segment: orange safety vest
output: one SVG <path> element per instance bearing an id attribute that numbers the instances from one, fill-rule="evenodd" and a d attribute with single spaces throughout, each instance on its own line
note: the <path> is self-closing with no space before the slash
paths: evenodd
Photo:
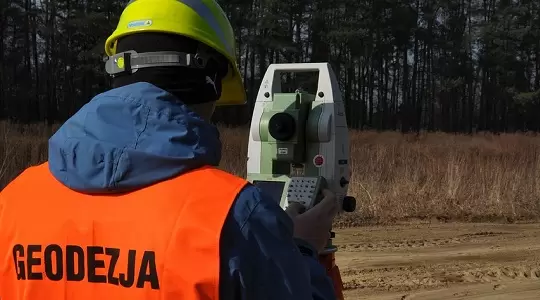
<path id="1" fill-rule="evenodd" d="M 247 182 L 243 179 L 211 167 L 205 167 L 133 192 L 110 195 L 89 195 L 76 192 L 64 186 L 53 177 L 46 163 L 25 171 L 0 193 L 0 300 L 112 299 L 209 300 L 219 298 L 219 244 L 222 227 L 235 198 Z"/>

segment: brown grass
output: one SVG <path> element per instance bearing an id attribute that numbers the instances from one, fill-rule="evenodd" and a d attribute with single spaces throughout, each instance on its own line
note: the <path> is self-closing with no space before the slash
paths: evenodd
<path id="1" fill-rule="evenodd" d="M 427 220 L 506 221 L 537 220 L 540 216 L 540 137 L 531 135 L 509 134 L 500 135 L 480 134 L 473 136 L 432 133 L 418 135 L 404 135 L 392 132 L 383 133 L 351 131 L 351 157 L 353 173 L 349 194 L 357 198 L 357 212 L 341 216 L 338 221 L 339 225 L 345 226 L 363 223 L 384 223 L 413 219 Z M 27 166 L 46 160 L 47 139 L 55 129 L 40 125 L 17 126 L 1 122 L 0 127 L 0 137 L 3 141 L 0 151 L 0 183 L 2 187 Z M 247 154 L 247 129 L 221 127 L 224 150 L 222 165 L 224 169 L 241 176 L 245 175 L 245 166 Z"/>

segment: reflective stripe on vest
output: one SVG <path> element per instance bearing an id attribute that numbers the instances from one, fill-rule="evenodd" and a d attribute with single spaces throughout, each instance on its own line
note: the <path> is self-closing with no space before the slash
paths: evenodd
<path id="1" fill-rule="evenodd" d="M 70 300 L 103 299 L 158 300 L 181 299 L 185 300 L 218 299 L 219 289 L 219 243 L 222 226 L 236 196 L 246 184 L 245 180 L 214 168 L 205 167 L 134 192 L 118 195 L 86 195 L 70 190 L 54 179 L 46 163 L 26 170 L 0 193 L 0 300 L 38 300 L 61 299 Z"/>

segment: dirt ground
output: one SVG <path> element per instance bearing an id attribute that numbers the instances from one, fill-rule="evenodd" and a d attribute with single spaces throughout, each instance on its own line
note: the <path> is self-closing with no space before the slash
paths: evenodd
<path id="1" fill-rule="evenodd" d="M 337 230 L 335 242 L 339 247 L 336 257 L 337 263 L 341 270 L 346 299 L 399 300 L 441 300 L 445 299 L 506 300 L 540 299 L 540 224 L 462 224 L 410 225 L 371 227 Z"/>

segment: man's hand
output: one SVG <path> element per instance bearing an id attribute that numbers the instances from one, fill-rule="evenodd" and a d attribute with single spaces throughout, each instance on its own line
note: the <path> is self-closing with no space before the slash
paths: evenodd
<path id="1" fill-rule="evenodd" d="M 315 248 L 315 250 L 319 252 L 323 250 L 327 243 L 330 236 L 330 232 L 333 221 L 338 211 L 338 204 L 335 196 L 330 190 L 326 189 L 322 191 L 324 198 L 311 209 L 303 213 L 304 207 L 300 204 L 296 203 L 292 203 L 287 207 L 286 211 L 293 220 L 294 224 L 294 237 L 302 240 L 308 243 Z"/>

